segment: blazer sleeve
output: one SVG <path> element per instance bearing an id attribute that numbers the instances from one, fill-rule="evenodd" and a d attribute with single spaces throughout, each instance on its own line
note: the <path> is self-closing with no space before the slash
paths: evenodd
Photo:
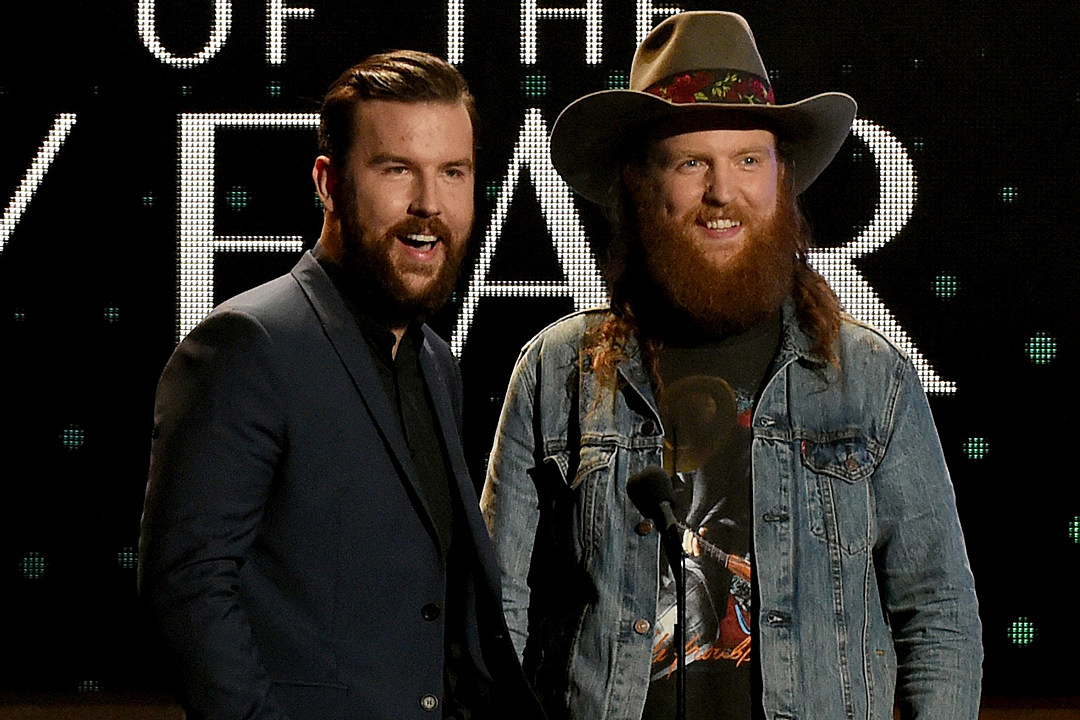
<path id="1" fill-rule="evenodd" d="M 142 599 L 161 632 L 180 676 L 183 702 L 196 717 L 280 719 L 287 715 L 269 696 L 270 681 L 257 653 L 250 624 L 239 602 L 240 573 L 257 534 L 283 445 L 284 415 L 270 360 L 272 344 L 262 325 L 249 314 L 216 311 L 181 343 L 166 366 L 158 386 L 150 468 L 140 539 L 139 587 Z"/>

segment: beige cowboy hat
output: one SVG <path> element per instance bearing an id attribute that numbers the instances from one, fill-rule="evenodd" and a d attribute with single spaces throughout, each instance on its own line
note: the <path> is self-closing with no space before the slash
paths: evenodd
<path id="1" fill-rule="evenodd" d="M 705 113 L 764 118 L 785 143 L 796 196 L 805 190 L 828 165 L 848 135 L 856 112 L 856 103 L 849 95 L 837 92 L 823 93 L 791 104 L 775 105 L 772 89 L 750 27 L 742 16 L 730 12 L 699 11 L 678 13 L 656 26 L 638 49 L 631 64 L 630 89 L 595 92 L 571 103 L 558 118 L 551 133 L 551 157 L 556 170 L 577 193 L 598 204 L 613 206 L 619 159 L 625 145 L 662 120 Z"/>

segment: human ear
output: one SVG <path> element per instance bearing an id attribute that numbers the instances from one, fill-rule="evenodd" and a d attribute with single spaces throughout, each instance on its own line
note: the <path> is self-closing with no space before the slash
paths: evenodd
<path id="1" fill-rule="evenodd" d="M 334 203 L 337 181 L 336 174 L 330 158 L 324 155 L 320 155 L 316 159 L 312 171 L 312 176 L 316 191 L 326 211 L 334 212 L 335 208 Z"/>

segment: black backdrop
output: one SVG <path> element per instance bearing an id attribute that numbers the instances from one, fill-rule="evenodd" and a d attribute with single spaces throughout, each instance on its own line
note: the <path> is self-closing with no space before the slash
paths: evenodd
<path id="1" fill-rule="evenodd" d="M 341 70 L 370 52 L 407 46 L 452 56 L 473 86 L 483 117 L 473 251 L 454 300 L 433 324 L 450 339 L 460 319 L 472 312 L 460 354 L 468 396 L 467 443 L 478 483 L 511 365 L 521 344 L 544 325 L 594 297 L 607 236 L 599 214 L 542 172 L 542 132 L 569 101 L 587 92 L 625 84 L 643 0 L 591 0 L 596 26 L 579 17 L 586 0 L 550 0 L 535 25 L 536 57 L 522 57 L 530 3 L 495 0 L 264 0 L 41 0 L 5 9 L 0 31 L 0 192 L 7 200 L 0 229 L 0 478 L 0 690 L 123 690 L 161 686 L 161 661 L 136 619 L 135 557 L 156 379 L 179 334 L 203 306 L 180 297 L 202 280 L 210 303 L 286 271 L 317 236 L 322 217 L 308 178 L 315 148 L 309 120 L 325 87 Z M 1080 491 L 1068 458 L 1077 395 L 1076 244 L 1080 92 L 1074 14 L 1067 3 L 979 1 L 887 3 L 802 0 L 765 3 L 654 2 L 657 7 L 736 10 L 750 20 L 781 102 L 828 90 L 846 90 L 859 101 L 860 128 L 804 200 L 822 246 L 841 250 L 861 236 L 870 246 L 836 281 L 854 311 L 895 328 L 936 374 L 925 378 L 954 480 L 980 595 L 987 653 L 985 692 L 990 695 L 1076 694 L 1074 586 L 1080 553 Z M 497 295 L 470 305 L 470 278 L 479 267 Z M 200 241 L 240 236 L 241 250 L 197 254 Z M 181 118 L 221 126 L 201 139 L 184 131 Z M 284 27 L 284 56 L 271 58 L 267 51 L 277 27 Z M 556 288 L 577 273 L 577 301 Z M 291 251 L 268 243 L 267 236 L 294 236 Z M 211 42 L 216 16 L 231 21 Z M 892 152 L 870 142 L 887 131 Z M 216 155 L 197 143 L 216 137 Z"/>

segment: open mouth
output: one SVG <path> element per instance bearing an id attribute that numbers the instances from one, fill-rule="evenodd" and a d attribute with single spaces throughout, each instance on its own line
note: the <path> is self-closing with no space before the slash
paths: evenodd
<path id="1" fill-rule="evenodd" d="M 432 250 L 440 239 L 437 235 L 418 233 L 412 233 L 410 234 L 398 236 L 402 243 L 412 248 L 414 248 L 422 252 L 426 252 Z"/>
<path id="2" fill-rule="evenodd" d="M 717 219 L 709 220 L 702 223 L 705 227 L 711 230 L 725 230 L 740 227 L 742 222 L 726 218 L 719 218 Z"/>

